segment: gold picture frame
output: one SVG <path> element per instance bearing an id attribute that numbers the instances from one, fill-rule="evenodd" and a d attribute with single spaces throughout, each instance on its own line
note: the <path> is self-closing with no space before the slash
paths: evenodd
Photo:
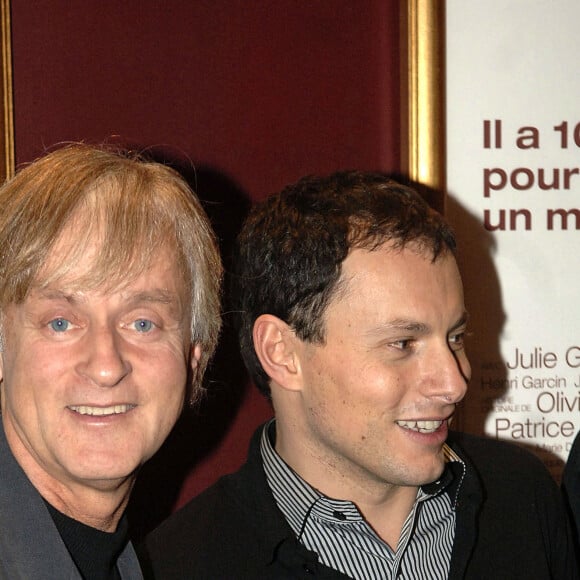
<path id="1" fill-rule="evenodd" d="M 0 118 L 0 182 L 12 177 L 15 170 L 14 139 L 13 90 L 12 61 L 11 19 L 10 10 L 10 0 L 0 0 L 1 54 L 1 74 L 2 78 L 1 89 L 2 114 Z"/>
<path id="2" fill-rule="evenodd" d="M 445 5 L 444 0 L 401 0 L 400 4 L 401 71 L 401 137 L 403 170 L 410 179 L 442 194 L 445 199 L 446 183 L 445 95 L 445 38 L 444 31 Z"/>

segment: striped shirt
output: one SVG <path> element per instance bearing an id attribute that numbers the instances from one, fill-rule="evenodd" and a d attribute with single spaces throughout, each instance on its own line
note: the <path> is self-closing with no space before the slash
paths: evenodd
<path id="1" fill-rule="evenodd" d="M 404 524 L 396 551 L 392 550 L 375 532 L 352 502 L 332 499 L 323 495 L 307 483 L 284 462 L 274 449 L 269 433 L 274 433 L 274 419 L 264 427 L 261 440 L 261 451 L 267 480 L 277 504 L 300 542 L 307 548 L 317 553 L 322 563 L 356 580 L 384 579 L 411 580 L 445 580 L 448 574 L 455 531 L 455 511 L 449 494 L 443 492 L 454 476 L 447 468 L 439 481 L 419 488 L 416 500 Z M 465 473 L 463 462 L 446 444 L 444 450 L 446 461 L 456 461 L 462 464 Z"/>

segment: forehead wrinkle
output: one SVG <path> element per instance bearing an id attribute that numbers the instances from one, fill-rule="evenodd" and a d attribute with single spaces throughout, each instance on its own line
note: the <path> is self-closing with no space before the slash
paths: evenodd
<path id="1" fill-rule="evenodd" d="M 112 239 L 108 236 L 109 230 L 98 207 L 92 213 L 89 207 L 82 206 L 78 208 L 49 249 L 45 261 L 36 276 L 38 286 L 58 284 L 64 279 L 73 289 L 112 292 L 131 283 L 150 268 L 164 248 L 174 251 L 177 247 L 170 237 L 160 237 L 155 244 L 150 243 L 144 234 L 130 239 L 117 237 Z M 80 271 L 74 266 L 80 262 L 84 266 Z"/>

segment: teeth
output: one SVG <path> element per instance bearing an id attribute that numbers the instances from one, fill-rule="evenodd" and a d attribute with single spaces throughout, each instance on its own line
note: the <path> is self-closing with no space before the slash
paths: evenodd
<path id="1" fill-rule="evenodd" d="M 397 421 L 398 425 L 404 428 L 422 433 L 430 433 L 436 431 L 440 426 L 444 422 L 440 420 L 436 421 L 430 420 L 425 421 Z"/>
<path id="2" fill-rule="evenodd" d="M 70 406 L 69 408 L 74 411 L 82 415 L 101 416 L 105 416 L 125 413 L 134 408 L 134 405 L 123 404 L 106 407 L 96 407 L 83 405 L 75 406 Z"/>

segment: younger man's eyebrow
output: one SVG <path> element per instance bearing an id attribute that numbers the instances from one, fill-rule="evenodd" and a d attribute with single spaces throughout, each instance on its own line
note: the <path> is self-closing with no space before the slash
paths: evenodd
<path id="1" fill-rule="evenodd" d="M 372 337 L 372 336 L 384 334 L 395 331 L 402 331 L 417 334 L 424 334 L 429 332 L 430 328 L 427 324 L 410 319 L 395 319 L 382 324 L 380 324 L 369 330 L 366 334 Z M 451 326 L 450 331 L 456 330 L 458 328 L 467 324 L 469 316 L 465 310 L 454 324 Z"/>
<path id="2" fill-rule="evenodd" d="M 370 329 L 366 334 L 372 337 L 372 336 L 386 334 L 395 331 L 401 331 L 418 334 L 422 334 L 428 332 L 429 326 L 424 323 L 409 319 L 396 319 L 378 325 Z"/>
<path id="3" fill-rule="evenodd" d="M 466 325 L 468 323 L 469 317 L 469 313 L 465 310 L 455 324 L 454 323 L 450 329 L 450 331 L 456 330 L 456 329 Z"/>

